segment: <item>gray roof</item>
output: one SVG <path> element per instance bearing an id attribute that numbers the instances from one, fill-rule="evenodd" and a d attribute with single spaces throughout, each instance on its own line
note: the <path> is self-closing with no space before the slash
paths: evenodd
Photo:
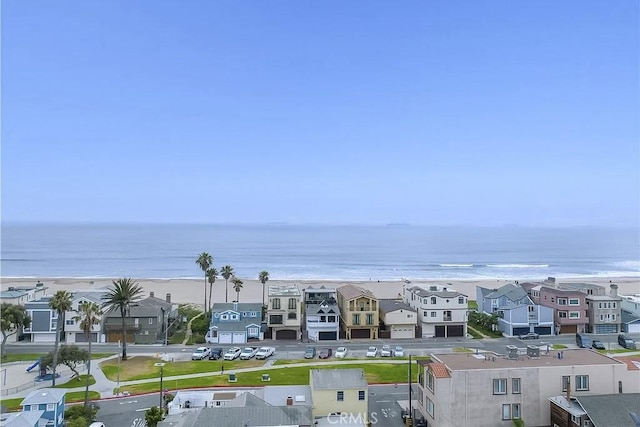
<path id="1" fill-rule="evenodd" d="M 627 311 L 623 310 L 621 310 L 621 322 L 624 324 L 628 324 L 637 322 L 640 318 Z"/>
<path id="2" fill-rule="evenodd" d="M 193 422 L 186 421 L 178 425 L 186 427 L 237 426 L 256 426 L 313 425 L 314 420 L 311 407 L 299 406 L 260 406 L 234 407 L 222 406 L 224 407 L 206 408 L 199 409 Z M 159 426 L 174 426 L 177 424 L 170 424 L 172 417 L 167 417 L 164 422 L 159 424 Z"/>
<path id="3" fill-rule="evenodd" d="M 444 298 L 453 298 L 459 296 L 467 296 L 460 292 L 453 290 L 444 290 L 440 288 L 436 290 L 427 289 L 419 286 L 415 286 L 409 289 L 411 292 L 415 293 L 421 297 L 425 297 L 436 296 Z"/>
<path id="4" fill-rule="evenodd" d="M 500 298 L 504 296 L 511 301 L 515 302 L 528 297 L 527 292 L 520 286 L 516 284 L 506 284 L 498 289 L 484 296 L 485 298 L 494 299 Z"/>
<path id="5" fill-rule="evenodd" d="M 280 406 L 285 405 L 288 397 L 293 397 L 294 399 L 293 406 L 312 406 L 312 399 L 310 386 L 306 385 L 300 385 L 296 386 L 290 385 L 285 386 L 270 386 L 264 387 L 264 401 L 273 406 Z"/>
<path id="6" fill-rule="evenodd" d="M 586 412 L 595 427 L 606 427 L 610 426 L 621 427 L 637 427 L 630 415 L 630 411 L 640 415 L 640 393 L 625 393 L 623 394 L 597 395 L 576 397 L 576 399 Z"/>
<path id="7" fill-rule="evenodd" d="M 37 410 L 39 411 L 29 411 L 19 412 L 4 414 L 0 417 L 0 427 L 33 427 L 38 425 L 38 422 L 45 411 Z"/>
<path id="8" fill-rule="evenodd" d="M 368 385 L 363 369 L 342 369 L 336 368 L 334 369 L 313 369 L 310 371 L 312 380 L 312 387 L 317 390 L 324 389 L 349 389 L 366 388 Z"/>
<path id="9" fill-rule="evenodd" d="M 162 312 L 159 305 L 155 304 L 155 302 L 151 301 L 147 299 L 137 301 L 131 305 L 129 313 L 129 317 L 134 318 L 156 317 L 160 316 Z M 120 318 L 121 316 L 120 311 L 117 309 L 108 312 L 105 316 L 109 318 Z"/>
<path id="10" fill-rule="evenodd" d="M 225 403 L 225 407 L 248 407 L 252 406 L 256 407 L 269 406 L 265 401 L 251 393 L 244 392 L 240 394 L 234 398 Z"/>
<path id="11" fill-rule="evenodd" d="M 407 304 L 401 300 L 387 299 L 382 299 L 378 301 L 379 303 L 379 310 L 383 313 L 389 313 L 400 309 L 408 311 L 415 313 L 416 311 Z"/>
<path id="12" fill-rule="evenodd" d="M 306 314 L 318 314 L 321 310 L 325 314 L 335 314 L 339 315 L 340 311 L 337 303 L 329 304 L 323 304 L 318 303 L 314 304 L 306 304 L 305 309 Z"/>
<path id="13" fill-rule="evenodd" d="M 238 311 L 236 312 L 255 311 L 261 313 L 262 307 L 262 303 L 237 303 L 237 308 L 233 308 L 235 303 L 214 303 L 212 310 L 214 312 L 220 312 L 229 310 Z"/>
<path id="14" fill-rule="evenodd" d="M 600 285 L 587 283 L 557 283 L 556 287 L 562 289 L 579 290 L 588 290 L 586 289 L 604 291 L 605 287 Z"/>
<path id="15" fill-rule="evenodd" d="M 42 388 L 44 389 L 35 390 L 28 394 L 25 398 L 21 403 L 21 406 L 27 405 L 38 404 L 42 404 L 57 403 L 64 398 L 66 390 L 62 389 L 46 388 Z"/>
<path id="16" fill-rule="evenodd" d="M 44 296 L 37 300 L 33 301 L 26 302 L 24 306 L 27 309 L 48 308 L 49 308 L 49 303 L 52 297 L 53 296 L 47 295 L 49 296 Z"/>
<path id="17" fill-rule="evenodd" d="M 216 327 L 217 332 L 224 332 L 245 331 L 249 325 L 254 324 L 260 328 L 261 326 L 261 319 L 258 317 L 254 318 L 242 318 L 238 321 L 229 321 L 212 323 L 210 327 Z"/>

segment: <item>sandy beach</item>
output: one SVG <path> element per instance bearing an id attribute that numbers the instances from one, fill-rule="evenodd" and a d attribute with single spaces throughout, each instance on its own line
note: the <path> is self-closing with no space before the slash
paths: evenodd
<path id="1" fill-rule="evenodd" d="M 380 299 L 397 298 L 401 295 L 403 286 L 424 286 L 434 284 L 446 285 L 467 295 L 471 299 L 475 299 L 477 286 L 488 288 L 496 288 L 514 281 L 508 280 L 429 280 L 412 281 L 409 285 L 400 280 L 394 281 L 339 281 L 317 280 L 284 281 L 275 279 L 267 281 L 267 285 L 296 284 L 300 289 L 323 286 L 336 288 L 348 284 L 354 284 L 370 290 Z M 173 303 L 190 303 L 202 305 L 204 297 L 204 280 L 188 279 L 149 279 L 140 278 L 135 279 L 142 287 L 146 296 L 153 291 L 156 297 L 164 298 L 169 292 Z M 26 286 L 33 285 L 39 280 L 47 286 L 47 293 L 52 295 L 55 291 L 63 289 L 71 291 L 97 289 L 107 287 L 112 284 L 113 279 L 103 278 L 90 279 L 86 278 L 1 278 L 0 286 L 3 291 L 12 286 Z M 574 282 L 599 284 L 608 287 L 610 282 L 618 284 L 620 294 L 640 294 L 640 277 L 595 277 L 591 278 L 570 278 L 556 279 L 561 283 Z M 244 284 L 239 296 L 239 302 L 262 302 L 262 285 L 258 280 L 242 278 Z M 213 287 L 213 302 L 225 302 L 225 279 L 218 279 Z M 237 297 L 229 281 L 229 301 L 233 301 Z M 541 276 L 540 281 L 546 279 Z"/>

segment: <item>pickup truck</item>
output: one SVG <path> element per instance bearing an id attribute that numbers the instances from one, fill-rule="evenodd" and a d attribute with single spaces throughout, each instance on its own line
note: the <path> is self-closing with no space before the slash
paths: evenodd
<path id="1" fill-rule="evenodd" d="M 271 356 L 275 353 L 275 348 L 271 347 L 261 347 L 257 352 L 255 356 L 257 360 L 258 359 L 265 359 Z"/>
<path id="2" fill-rule="evenodd" d="M 233 360 L 237 358 L 241 353 L 241 349 L 237 347 L 233 347 L 229 349 L 228 349 L 226 353 L 224 354 L 223 359 L 226 360 Z"/>
<path id="3" fill-rule="evenodd" d="M 246 347 L 241 351 L 240 358 L 242 360 L 247 360 L 253 358 L 256 354 L 259 348 L 255 347 Z"/>

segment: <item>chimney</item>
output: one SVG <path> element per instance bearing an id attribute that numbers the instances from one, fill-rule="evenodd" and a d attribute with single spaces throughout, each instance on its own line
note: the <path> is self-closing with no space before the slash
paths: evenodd
<path id="1" fill-rule="evenodd" d="M 613 298 L 617 298 L 618 296 L 618 285 L 616 284 L 611 284 L 610 287 L 610 296 Z"/>
<path id="2" fill-rule="evenodd" d="M 149 294 L 150 297 L 153 298 L 155 297 L 154 293 L 152 290 Z"/>
<path id="3" fill-rule="evenodd" d="M 233 301 L 233 309 L 237 311 L 238 309 L 238 303 L 237 301 Z"/>
<path id="4" fill-rule="evenodd" d="M 171 303 L 171 293 L 167 293 L 166 296 L 166 301 L 167 303 Z"/>
<path id="5" fill-rule="evenodd" d="M 288 406 L 292 406 L 293 404 L 293 398 L 292 396 L 288 396 L 286 400 L 286 405 Z"/>
<path id="6" fill-rule="evenodd" d="M 569 405 L 571 401 L 571 382 L 570 377 L 571 376 L 567 377 L 566 390 L 566 399 Z"/>

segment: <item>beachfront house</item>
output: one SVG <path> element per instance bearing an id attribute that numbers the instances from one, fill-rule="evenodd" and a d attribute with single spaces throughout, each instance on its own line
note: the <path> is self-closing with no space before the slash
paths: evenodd
<path id="1" fill-rule="evenodd" d="M 524 335 L 530 332 L 534 332 L 540 335 L 554 335 L 554 312 L 553 308 L 534 303 L 523 287 L 516 283 L 511 283 L 496 289 L 477 287 L 477 297 L 478 311 L 487 314 L 498 313 L 498 329 L 508 336 Z"/>
<path id="2" fill-rule="evenodd" d="M 308 339 L 312 341 L 335 340 L 339 339 L 340 311 L 336 298 L 336 290 L 333 288 L 327 288 L 323 285 L 318 288 L 309 287 L 303 290 L 304 300 L 305 305 L 304 309 L 305 323 L 305 329 L 304 333 Z"/>
<path id="3" fill-rule="evenodd" d="M 166 324 L 168 325 L 172 317 L 172 313 L 176 313 L 175 306 L 171 301 L 171 295 L 167 294 L 166 300 L 161 300 L 150 293 L 149 297 L 132 304 L 129 313 L 125 320 L 126 336 L 126 343 L 147 344 L 161 343 L 164 341 Z M 112 310 L 104 314 L 104 329 L 106 334 L 107 342 L 117 342 L 122 340 L 122 318 L 119 310 Z"/>
<path id="4" fill-rule="evenodd" d="M 610 284 L 610 291 L 608 295 L 589 295 L 586 297 L 587 305 L 587 313 L 589 321 L 587 327 L 587 332 L 597 334 L 605 334 L 621 332 L 622 317 L 621 314 L 621 306 L 622 298 L 617 294 L 618 286 L 615 284 Z"/>
<path id="5" fill-rule="evenodd" d="M 524 283 L 520 285 L 527 291 L 533 303 L 552 308 L 554 311 L 555 334 L 570 334 L 581 333 L 586 332 L 588 320 L 587 311 L 586 294 L 574 289 L 560 289 L 555 287 L 551 284 L 542 282 L 544 283 Z"/>
<path id="6" fill-rule="evenodd" d="M 31 392 L 22 400 L 21 405 L 24 412 L 36 412 L 40 414 L 39 421 L 39 426 L 56 427 L 62 427 L 64 422 L 65 400 L 65 389 L 43 388 Z"/>
<path id="7" fill-rule="evenodd" d="M 46 295 L 45 294 L 47 289 L 42 282 L 37 282 L 36 285 L 30 286 L 9 286 L 6 290 L 0 291 L 0 302 L 23 306 L 28 302 L 35 301 Z"/>
<path id="8" fill-rule="evenodd" d="M 430 285 L 423 287 L 419 286 L 403 287 L 403 301 L 417 312 L 418 336 L 425 338 L 438 337 L 465 337 L 467 332 L 468 308 L 468 297 L 452 288 L 451 285 L 444 286 L 438 285 Z"/>
<path id="9" fill-rule="evenodd" d="M 379 317 L 380 321 L 379 338 L 401 339 L 415 338 L 416 334 L 417 320 L 418 318 L 416 310 L 401 300 L 383 299 L 378 301 L 379 305 Z"/>
<path id="10" fill-rule="evenodd" d="M 239 344 L 246 343 L 250 340 L 262 340 L 264 337 L 261 326 L 262 303 L 239 303 L 234 301 L 233 303 L 215 303 L 213 304 L 209 330 L 205 337 L 207 343 L 226 344 Z"/>
<path id="11" fill-rule="evenodd" d="M 80 326 L 80 322 L 74 319 L 78 314 L 80 307 L 83 303 L 94 303 L 99 306 L 104 302 L 102 298 L 106 291 L 106 290 L 77 291 L 73 293 L 72 302 L 72 310 L 66 312 L 64 329 L 65 341 L 68 343 L 82 343 L 87 342 L 87 338 Z M 100 316 L 100 322 L 92 327 L 91 342 L 105 342 L 106 337 L 103 331 L 103 325 L 102 316 Z"/>
<path id="12" fill-rule="evenodd" d="M 517 347 L 513 346 L 503 356 L 491 353 L 473 355 L 457 353 L 431 355 L 431 360 L 419 361 L 420 367 L 416 398 L 419 410 L 429 426 L 484 427 L 512 427 L 515 419 L 522 419 L 527 426 L 544 426 L 549 424 L 551 414 L 548 399 L 556 395 L 569 393 L 577 398 L 600 394 L 627 393 L 638 393 L 640 388 L 640 372 L 637 367 L 588 349 L 578 349 L 544 352 L 537 347 L 527 348 L 527 354 L 519 354 Z"/>
<path id="13" fill-rule="evenodd" d="M 622 328 L 625 333 L 636 333 L 640 334 L 640 293 L 635 295 L 621 295 L 622 300 L 621 303 Z"/>
<path id="14" fill-rule="evenodd" d="M 346 339 L 364 338 L 365 339 L 376 339 L 378 335 L 379 320 L 378 301 L 374 294 L 369 290 L 350 284 L 341 287 L 337 289 L 337 300 L 340 311 L 341 328 L 344 332 Z"/>
<path id="15" fill-rule="evenodd" d="M 268 300 L 266 317 L 268 330 L 272 339 L 281 340 L 279 339 L 298 340 L 301 338 L 302 311 L 301 296 L 301 292 L 295 284 L 289 284 L 285 285 L 268 285 Z"/>
<path id="16" fill-rule="evenodd" d="M 57 329 L 58 315 L 56 311 L 50 308 L 49 303 L 53 296 L 44 296 L 35 301 L 30 301 L 24 304 L 25 308 L 31 319 L 30 327 L 24 328 L 23 333 L 26 340 L 33 342 L 55 342 Z M 60 338 L 64 341 L 64 334 Z"/>
<path id="17" fill-rule="evenodd" d="M 365 426 L 369 418 L 368 411 L 368 384 L 362 369 L 310 369 L 309 374 L 313 405 L 313 416 L 317 418 L 325 418 L 337 414 L 346 414 L 348 419 L 352 422 L 358 420 Z"/>

